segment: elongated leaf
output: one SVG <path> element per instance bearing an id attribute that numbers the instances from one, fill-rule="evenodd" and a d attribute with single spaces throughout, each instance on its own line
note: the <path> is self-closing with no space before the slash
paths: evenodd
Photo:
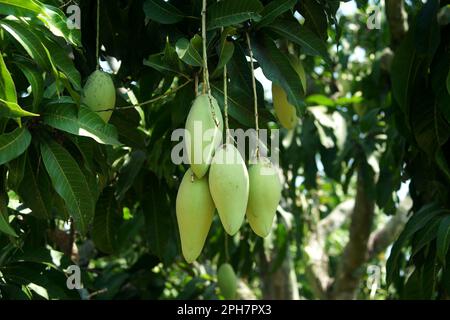
<path id="1" fill-rule="evenodd" d="M 20 156 L 28 147 L 31 141 L 31 135 L 27 128 L 16 128 L 15 130 L 9 133 L 4 134 L 0 135 L 0 165 L 8 162 Z"/>
<path id="2" fill-rule="evenodd" d="M 10 236 L 17 237 L 19 237 L 18 236 L 14 230 L 10 225 L 9 223 L 3 215 L 3 214 L 0 213 L 0 231 Z"/>
<path id="3" fill-rule="evenodd" d="M 52 196 L 53 190 L 48 176 L 43 165 L 39 165 L 38 160 L 36 163 L 32 163 L 35 159 L 31 160 L 28 156 L 25 163 L 24 174 L 23 178 L 18 189 L 18 193 L 25 205 L 32 210 L 32 215 L 38 218 L 44 219 L 48 219 L 52 216 L 51 212 L 52 204 Z"/>
<path id="4" fill-rule="evenodd" d="M 450 244 L 450 216 L 447 216 L 442 220 L 437 233 L 437 247 L 436 249 L 438 258 L 445 264 L 447 252 L 448 252 Z"/>
<path id="5" fill-rule="evenodd" d="M 179 10 L 168 2 L 163 0 L 146 0 L 144 4 L 144 10 L 146 17 L 162 24 L 173 24 L 179 22 L 183 19 L 183 13 L 179 11 Z"/>
<path id="6" fill-rule="evenodd" d="M 279 19 L 267 28 L 285 39 L 289 40 L 299 45 L 304 49 L 305 53 L 310 55 L 317 56 L 321 56 L 325 62 L 331 65 L 332 61 L 327 50 L 326 42 L 311 31 L 307 28 L 303 28 L 297 21 L 283 20 Z"/>
<path id="7" fill-rule="evenodd" d="M 261 12 L 261 16 L 262 16 L 261 20 L 257 23 L 257 27 L 262 27 L 270 24 L 279 16 L 285 12 L 291 9 L 296 4 L 297 0 L 276 0 L 268 3 Z"/>
<path id="8" fill-rule="evenodd" d="M 304 93 L 302 84 L 296 71 L 292 66 L 286 55 L 279 50 L 274 42 L 268 36 L 263 36 L 262 39 L 257 39 L 257 41 L 252 41 L 254 55 L 261 67 L 265 76 L 276 84 L 282 87 L 286 93 L 289 101 L 293 105 L 303 107 L 304 105 L 302 98 L 303 93 Z"/>
<path id="9" fill-rule="evenodd" d="M 147 60 L 146 58 L 144 61 L 144 65 L 148 66 L 164 74 L 167 74 L 167 72 L 180 75 L 186 78 L 188 77 L 187 75 L 183 74 L 179 68 L 173 65 L 166 62 L 164 58 L 164 54 L 158 53 L 156 54 L 150 55 Z"/>
<path id="10" fill-rule="evenodd" d="M 33 65 L 22 62 L 15 61 L 15 63 L 21 70 L 27 79 L 30 84 L 32 89 L 33 99 L 33 112 L 37 111 L 38 106 L 42 99 L 44 90 L 44 80 L 42 76 L 42 72 L 41 72 Z"/>
<path id="11" fill-rule="evenodd" d="M 80 169 L 77 163 L 66 149 L 54 141 L 41 141 L 41 154 L 46 169 L 51 179 L 53 186 L 58 194 L 63 198 L 74 221 L 79 231 L 84 235 L 87 231 L 89 224 L 93 218 L 95 205 L 91 196 L 88 184 L 84 175 Z"/>
<path id="12" fill-rule="evenodd" d="M 6 101 L 17 103 L 17 96 L 14 82 L 10 73 L 7 68 L 2 55 L 2 53 L 0 50 L 0 98 L 5 100 Z"/>
<path id="13" fill-rule="evenodd" d="M 68 52 L 56 42 L 52 39 L 46 38 L 44 43 L 46 47 L 51 52 L 51 56 L 52 62 L 56 68 L 65 74 L 67 78 L 76 90 L 81 90 L 81 76 L 78 70 L 75 68 L 73 60 L 69 56 L 69 52 Z"/>
<path id="14" fill-rule="evenodd" d="M 114 196 L 114 191 L 111 187 L 104 190 L 99 199 L 96 206 L 96 210 L 93 223 L 92 235 L 95 246 L 103 252 L 111 254 L 114 253 L 118 246 L 117 241 L 118 232 L 121 220 L 120 213 L 117 202 Z"/>
<path id="15" fill-rule="evenodd" d="M 328 36 L 327 33 L 328 24 L 326 15 L 323 9 L 322 5 L 318 4 L 315 0 L 303 0 L 299 2 L 299 8 L 300 12 L 305 19 L 304 27 L 309 29 L 322 39 L 327 39 Z"/>
<path id="16" fill-rule="evenodd" d="M 433 203 L 423 207 L 417 212 L 413 216 L 408 222 L 400 235 L 398 239 L 394 244 L 392 248 L 391 253 L 389 257 L 386 265 L 387 269 L 387 276 L 386 280 L 389 285 L 392 281 L 398 277 L 399 271 L 401 251 L 403 248 L 415 233 L 422 228 L 432 219 L 439 214 L 440 214 L 444 211 L 437 206 L 437 205 Z"/>
<path id="17" fill-rule="evenodd" d="M 8 168 L 8 185 L 11 189 L 16 190 L 17 190 L 20 185 L 21 181 L 23 180 L 25 168 L 25 164 L 27 159 L 27 153 L 23 154 L 17 158 L 11 161 L 7 164 Z"/>
<path id="18" fill-rule="evenodd" d="M 23 109 L 16 103 L 4 100 L 0 98 L 0 117 L 14 118 L 18 118 L 28 116 L 39 116 L 39 114 L 32 113 L 27 111 Z"/>
<path id="19" fill-rule="evenodd" d="M 214 3 L 208 7 L 207 14 L 208 23 L 207 25 L 208 29 L 212 29 L 221 27 L 225 27 L 238 24 L 248 20 L 260 21 L 261 17 L 260 13 L 263 7 L 259 0 L 248 0 L 244 1 L 240 0 L 227 0 Z"/>
<path id="20" fill-rule="evenodd" d="M 199 67 L 203 66 L 203 61 L 202 57 L 196 48 L 195 42 L 202 41 L 198 35 L 195 35 L 190 41 L 185 38 L 181 38 L 177 41 L 176 46 L 176 51 L 180 59 L 189 65 Z"/>
<path id="21" fill-rule="evenodd" d="M 218 50 L 219 60 L 215 70 L 212 75 L 212 78 L 217 77 L 226 64 L 230 61 L 233 56 L 235 48 L 233 42 L 229 41 L 227 38 L 235 32 L 235 28 L 227 28 L 222 32 Z"/>
<path id="22" fill-rule="evenodd" d="M 76 135 L 89 137 L 102 144 L 120 145 L 120 143 L 117 139 L 117 131 L 114 126 L 106 123 L 98 116 L 98 114 L 83 106 L 79 108 L 74 104 L 70 103 L 55 103 L 46 106 L 43 118 L 44 123 L 57 129 Z"/>
<path id="23" fill-rule="evenodd" d="M 76 28 L 69 28 L 68 20 L 65 14 L 58 8 L 50 5 L 44 4 L 42 7 L 42 13 L 38 17 L 45 25 L 54 35 L 62 37 L 68 42 L 75 46 L 81 47 L 81 31 Z"/>
<path id="24" fill-rule="evenodd" d="M 40 13 L 42 9 L 42 5 L 34 0 L 26 0 L 28 1 L 20 0 L 0 0 L 0 5 L 3 5 L 5 10 L 9 7 L 13 8 L 13 9 L 17 8 L 18 9 L 27 10 L 34 13 L 38 14 Z"/>
<path id="25" fill-rule="evenodd" d="M 406 114 L 409 114 L 409 105 L 411 98 L 411 94 L 412 92 L 421 67 L 421 59 L 417 55 L 412 35 L 408 35 L 403 41 L 395 53 L 391 69 L 391 77 L 393 94 L 399 105 Z"/>
<path id="26" fill-rule="evenodd" d="M 146 158 L 146 153 L 140 150 L 137 150 L 132 152 L 127 160 L 120 170 L 119 177 L 117 185 L 117 197 L 120 202 L 125 195 L 126 192 L 131 188 L 143 165 Z"/>
<path id="27" fill-rule="evenodd" d="M 2 19 L 0 22 L 0 26 L 18 41 L 22 46 L 38 65 L 47 70 L 50 69 L 50 63 L 48 57 L 48 53 L 43 45 L 43 40 L 29 28 L 21 23 L 15 21 Z"/>

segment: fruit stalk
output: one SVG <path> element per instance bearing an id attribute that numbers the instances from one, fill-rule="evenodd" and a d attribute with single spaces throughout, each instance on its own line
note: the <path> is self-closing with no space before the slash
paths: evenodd
<path id="1" fill-rule="evenodd" d="M 246 36 L 248 48 L 249 49 L 250 61 L 251 68 L 252 82 L 254 104 L 255 125 L 256 135 L 257 142 L 256 140 L 256 156 L 258 160 L 260 156 L 259 141 L 259 130 L 258 109 L 257 95 L 256 86 L 256 82 L 254 72 L 254 64 L 253 53 L 249 34 L 246 31 Z"/>
<path id="2" fill-rule="evenodd" d="M 99 70 L 99 36 L 100 30 L 99 32 L 100 26 L 100 0 L 97 0 L 96 20 L 96 70 Z"/>

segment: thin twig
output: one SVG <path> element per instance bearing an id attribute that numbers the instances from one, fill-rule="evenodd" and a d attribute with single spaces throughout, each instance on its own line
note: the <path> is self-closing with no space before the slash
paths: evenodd
<path id="1" fill-rule="evenodd" d="M 203 63 L 204 89 L 208 93 L 209 102 L 213 119 L 215 123 L 216 127 L 219 127 L 219 122 L 216 116 L 214 109 L 210 84 L 209 81 L 209 75 L 207 57 L 207 48 L 206 25 L 206 14 L 207 0 L 203 0 L 202 5 L 202 33 L 203 55 Z"/>
<path id="2" fill-rule="evenodd" d="M 246 32 L 247 43 L 249 51 L 250 57 L 251 72 L 252 78 L 253 97 L 254 99 L 254 107 L 255 123 L 256 137 L 257 141 L 256 142 L 256 154 L 258 160 L 260 156 L 259 143 L 259 129 L 258 110 L 257 93 L 256 86 L 256 82 L 254 72 L 254 64 L 253 53 L 249 34 Z"/>
<path id="3" fill-rule="evenodd" d="M 156 102 L 176 92 L 192 82 L 192 78 L 179 86 L 174 88 L 171 90 L 161 95 L 146 101 L 137 104 L 107 109 L 101 110 L 96 111 L 98 112 L 102 112 L 116 110 L 120 109 L 121 110 L 128 109 L 132 109 L 137 107 L 142 106 Z"/>

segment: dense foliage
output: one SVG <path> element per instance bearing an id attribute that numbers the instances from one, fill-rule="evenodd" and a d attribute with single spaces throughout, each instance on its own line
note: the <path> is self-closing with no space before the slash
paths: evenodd
<path id="1" fill-rule="evenodd" d="M 300 0 L 209 0 L 207 10 L 207 57 L 212 93 L 223 110 L 225 97 L 223 69 L 227 67 L 227 99 L 231 128 L 255 128 L 250 53 L 259 72 L 256 83 L 260 128 L 281 129 L 280 163 L 283 179 L 283 196 L 270 237 L 263 239 L 254 234 L 246 222 L 235 237 L 227 237 L 216 213 L 201 257 L 191 265 L 182 258 L 175 211 L 176 193 L 187 167 L 172 163 L 172 131 L 184 126 L 191 104 L 202 87 L 203 56 L 201 26 L 202 0 L 128 0 L 100 1 L 84 0 L 64 2 L 59 0 L 0 0 L 0 297 L 6 299 L 122 299 L 223 298 L 216 284 L 218 267 L 228 261 L 239 276 L 240 298 L 400 298 L 441 299 L 450 297 L 450 5 L 448 1 L 388 1 L 356 0 L 357 10 L 348 16 L 337 9 L 350 1 Z M 80 102 L 84 83 L 97 66 L 97 34 L 101 68 L 110 73 L 117 89 L 116 107 L 108 123 Z M 283 129 L 276 119 L 268 80 L 281 87 L 297 110 L 298 124 L 293 130 Z M 83 290 L 70 290 L 66 284 L 68 267 L 75 264 L 81 268 Z M 71 27 L 65 10 L 75 3 L 81 11 L 80 29 Z M 379 28 L 368 28 L 368 16 L 379 14 Z M 398 193 L 409 185 L 409 196 Z M 412 206 L 404 206 L 412 198 Z"/>

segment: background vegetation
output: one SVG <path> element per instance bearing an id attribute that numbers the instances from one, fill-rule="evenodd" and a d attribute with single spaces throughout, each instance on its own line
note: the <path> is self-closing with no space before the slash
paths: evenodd
<path id="1" fill-rule="evenodd" d="M 231 128 L 254 128 L 252 84 L 246 33 L 250 36 L 257 69 L 257 87 L 261 128 L 278 128 L 271 101 L 270 80 L 280 85 L 289 93 L 289 101 L 296 106 L 300 121 L 293 131 L 282 129 L 281 164 L 283 175 L 283 197 L 270 238 L 262 239 L 253 234 L 246 223 L 235 237 L 227 238 L 216 215 L 201 257 L 191 266 L 182 259 L 174 206 L 177 189 L 186 167 L 174 165 L 170 159 L 172 131 L 183 126 L 202 73 L 201 0 L 128 0 L 100 1 L 100 29 L 96 27 L 97 1 L 22 0 L 0 0 L 0 298 L 8 299 L 221 299 L 216 283 L 216 269 L 228 256 L 240 279 L 239 294 L 242 299 L 266 298 L 273 299 L 445 299 L 450 297 L 450 166 L 450 5 L 447 0 L 405 1 L 245 0 L 208 1 L 208 60 L 213 94 L 223 108 L 223 67 L 227 64 L 230 122 Z M 94 113 L 78 103 L 83 83 L 96 66 L 96 33 L 99 29 L 101 67 L 112 74 L 117 90 L 117 106 L 108 125 Z M 69 290 L 66 285 L 67 268 L 74 263 L 81 267 L 83 290 Z M 65 16 L 68 6 L 76 4 L 81 10 L 81 29 L 69 29 Z M 296 71 L 290 64 L 289 56 L 299 59 L 304 70 Z M 342 11 L 353 4 L 356 10 Z"/>

